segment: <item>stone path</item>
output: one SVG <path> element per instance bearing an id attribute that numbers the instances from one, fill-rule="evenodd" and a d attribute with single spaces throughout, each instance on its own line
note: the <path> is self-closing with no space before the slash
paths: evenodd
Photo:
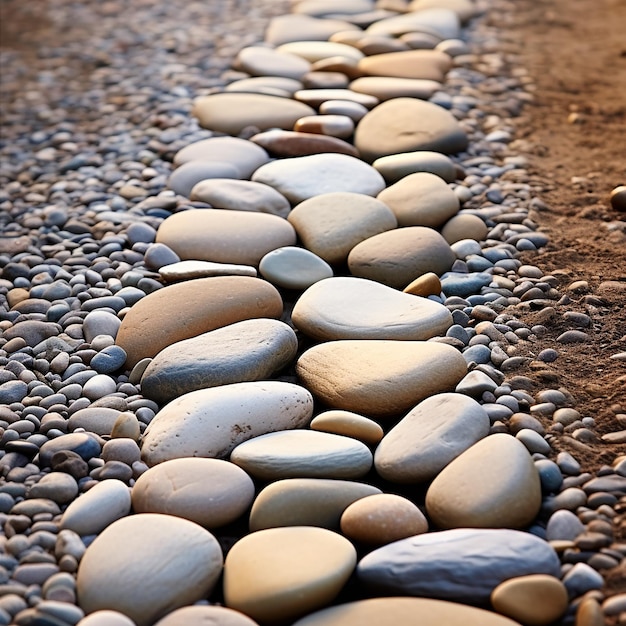
<path id="1" fill-rule="evenodd" d="M 552 277 L 517 257 L 547 244 L 531 215 L 541 205 L 515 144 L 515 117 L 531 97 L 532 83 L 498 39 L 499 3 L 478 1 L 303 0 L 267 22 L 255 9 L 232 24 L 234 34 L 211 67 L 202 48 L 207 30 L 223 41 L 223 23 L 208 25 L 200 6 L 138 9 L 151 22 L 159 11 L 162 36 L 180 8 L 191 29 L 172 30 L 161 54 L 136 58 L 98 42 L 92 89 L 65 97 L 51 79 L 65 72 L 52 55 L 37 80 L 50 86 L 50 107 L 37 90 L 18 89 L 19 62 L 5 85 L 16 99 L 5 115 L 12 139 L 2 144 L 0 319 L 0 523 L 0 624 L 67 626 L 315 624 L 539 625 L 625 623 L 626 593 L 606 596 L 603 577 L 623 566 L 626 548 L 617 531 L 626 501 L 626 454 L 591 475 L 572 455 L 552 449 L 559 436 L 583 446 L 597 439 L 593 417 L 580 415 L 567 388 L 536 389 L 518 370 L 531 360 L 519 354 L 546 331 L 523 321 L 524 309 L 549 312 L 564 299 Z M 571 310 L 562 341 L 586 341 L 587 315 Z M 93 98 L 106 120 L 74 123 L 71 115 Z M 558 358 L 558 347 L 536 355 L 530 366 L 539 370 Z M 117 19 L 116 5 L 104 3 L 100 34 Z M 127 49 L 144 41 L 139 23 L 124 34 Z M 34 127 L 20 126 L 20 109 L 31 104 Z M 608 435 L 610 442 L 626 441 L 625 430 Z M 125 109 L 124 121 L 115 121 L 116 107 Z M 135 87 L 143 69 L 146 86 Z"/>

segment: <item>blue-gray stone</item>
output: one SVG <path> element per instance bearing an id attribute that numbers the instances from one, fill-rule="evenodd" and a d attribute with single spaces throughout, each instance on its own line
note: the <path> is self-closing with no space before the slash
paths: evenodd
<path id="1" fill-rule="evenodd" d="M 121 368 L 125 363 L 127 356 L 126 352 L 121 347 L 114 345 L 105 348 L 94 356 L 89 365 L 97 372 L 101 374 L 106 374 L 114 372 Z"/>
<path id="2" fill-rule="evenodd" d="M 10 380 L 0 385 L 0 404 L 11 404 L 15 402 L 20 402 L 28 393 L 28 385 L 24 382 L 20 380 Z"/>
<path id="3" fill-rule="evenodd" d="M 540 479 L 543 494 L 557 493 L 561 487 L 563 481 L 563 477 L 557 464 L 547 459 L 541 459 L 535 462 L 535 466 L 538 471 Z"/>
<path id="4" fill-rule="evenodd" d="M 479 344 L 472 346 L 465 349 L 462 354 L 467 363 L 474 362 L 480 364 L 485 364 L 490 362 L 491 354 L 490 348 L 484 345 Z"/>
<path id="5" fill-rule="evenodd" d="M 447 296 L 454 295 L 464 297 L 474 294 L 478 294 L 483 286 L 489 285 L 492 279 L 491 275 L 483 272 L 461 273 L 456 273 L 448 272 L 443 275 L 441 281 L 443 293 Z"/>
<path id="6" fill-rule="evenodd" d="M 92 436 L 86 433 L 73 433 L 60 436 L 43 444 L 39 452 L 39 460 L 42 467 L 48 467 L 54 454 L 60 451 L 70 451 L 79 455 L 82 459 L 86 461 L 100 454 L 101 448 L 97 440 Z"/>

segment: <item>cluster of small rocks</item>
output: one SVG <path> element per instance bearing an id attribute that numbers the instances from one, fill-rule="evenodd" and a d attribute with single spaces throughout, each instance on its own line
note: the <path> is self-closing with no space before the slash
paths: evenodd
<path id="1" fill-rule="evenodd" d="M 229 23 L 202 5 L 136 3 L 137 19 L 120 30 L 115 2 L 98 7 L 99 46 L 42 48 L 36 86 L 21 87 L 29 71 L 15 52 L 6 87 L 17 95 L 6 116 L 11 137 L 2 144 L 0 319 L 0 521 L 5 534 L 0 541 L 0 624 L 60 626 L 293 623 L 299 626 L 375 624 L 577 624 L 626 623 L 626 593 L 606 597 L 603 574 L 624 564 L 623 526 L 626 509 L 626 455 L 590 474 L 569 452 L 554 452 L 555 441 L 626 443 L 626 406 L 615 411 L 623 430 L 598 437 L 593 417 L 580 414 L 568 389 L 537 386 L 528 369 L 550 384 L 559 348 L 526 356 L 557 314 L 570 325 L 556 343 L 586 342 L 594 299 L 588 295 L 586 312 L 572 310 L 557 278 L 518 258 L 547 244 L 535 215 L 546 208 L 530 184 L 525 158 L 516 153 L 514 118 L 531 97 L 532 82 L 507 49 L 497 25 L 509 6 L 468 0 L 301 1 L 266 25 L 258 9 L 228 5 L 240 17 Z M 61 1 L 48 14 L 58 26 L 66 19 Z M 82 70 L 71 78 L 63 63 L 78 57 Z M 72 4 L 77 26 L 94 16 Z M 152 46 L 152 37 L 164 39 L 153 55 L 132 46 Z M 586 292 L 581 281 L 569 284 L 569 294 Z M 540 323 L 522 321 L 531 310 Z"/>

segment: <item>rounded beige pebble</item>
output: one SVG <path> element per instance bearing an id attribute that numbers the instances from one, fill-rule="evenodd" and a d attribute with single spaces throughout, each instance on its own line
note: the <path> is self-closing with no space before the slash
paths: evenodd
<path id="1" fill-rule="evenodd" d="M 235 544 L 228 553 L 224 567 L 224 597 L 226 606 L 240 611 L 260 622 L 288 621 L 324 606 L 335 598 L 352 573 L 356 564 L 356 551 L 348 540 L 336 533 L 325 529 L 302 526 L 262 530 L 246 536 Z"/>
<path id="2" fill-rule="evenodd" d="M 310 424 L 310 429 L 350 437 L 359 440 L 368 445 L 376 445 L 384 437 L 384 432 L 381 426 L 374 421 L 356 413 L 342 410 L 331 410 L 318 414 Z"/>
<path id="3" fill-rule="evenodd" d="M 465 527 L 480 528 L 524 528 L 534 520 L 541 506 L 541 489 L 539 476 L 531 457 L 524 445 L 509 434 L 494 434 L 480 440 L 447 465 L 433 481 L 426 494 L 426 507 L 429 518 L 437 526 L 448 529 Z"/>
<path id="4" fill-rule="evenodd" d="M 358 500 L 346 508 L 341 518 L 340 524 L 342 533 L 350 539 L 372 545 L 381 545 L 423 533 L 428 532 L 428 523 L 424 515 L 414 503 L 403 497 L 392 494 L 380 494 L 366 497 Z"/>
<path id="5" fill-rule="evenodd" d="M 626 186 L 621 185 L 612 189 L 610 196 L 610 202 L 613 209 L 620 212 L 626 212 Z"/>
<path id="6" fill-rule="evenodd" d="M 197 523 L 206 528 L 216 528 L 235 521 L 246 511 L 252 502 L 255 491 L 254 484 L 246 472 L 233 463 L 216 459 L 194 458 L 181 458 L 164 462 L 148 470 L 139 477 L 132 490 L 132 503 L 135 513 L 162 513 L 184 518 Z"/>
<path id="7" fill-rule="evenodd" d="M 428 272 L 412 281 L 403 291 L 406 293 L 417 296 L 427 297 L 431 295 L 439 295 L 442 289 L 441 282 L 438 276 L 432 272 Z"/>
<path id="8" fill-rule="evenodd" d="M 477 241 L 483 241 L 487 238 L 488 229 L 484 221 L 479 216 L 468 214 L 458 214 L 447 221 L 441 229 L 441 233 L 445 240 L 451 245 L 456 242 L 465 239 L 473 239 Z"/>
<path id="9" fill-rule="evenodd" d="M 223 557 L 219 544 L 213 535 L 195 523 L 169 515 L 151 514 L 137 514 L 117 521 L 106 529 L 91 543 L 81 561 L 77 576 L 78 605 L 87 613 L 103 609 L 112 609 L 123 613 L 135 621 L 138 626 L 148 626 L 172 610 L 209 596 L 222 571 Z"/>
<path id="10" fill-rule="evenodd" d="M 393 597 L 382 597 L 369 599 L 343 604 L 319 611 L 294 622 L 293 626 L 428 626 L 521 626 L 516 622 L 492 612 L 457 603 L 425 598 Z"/>
<path id="11" fill-rule="evenodd" d="M 551 576 L 542 574 L 537 574 L 514 578 L 505 581 L 496 587 L 491 594 L 491 604 L 496 611 L 520 622 L 527 626 L 548 626 L 563 616 L 568 606 L 568 591 L 560 580 Z"/>
<path id="12" fill-rule="evenodd" d="M 592 598 L 587 598 L 579 604 L 576 614 L 575 626 L 606 626 L 604 614 L 600 605 L 596 599 Z"/>
<path id="13" fill-rule="evenodd" d="M 129 438 L 138 441 L 140 434 L 140 426 L 137 417 L 131 412 L 123 412 L 118 415 L 111 430 L 111 438 Z"/>
<path id="14" fill-rule="evenodd" d="M 242 613 L 225 607 L 213 605 L 205 606 L 195 605 L 181 608 L 174 611 L 157 622 L 154 626 L 258 626 L 257 623 Z"/>
<path id="15" fill-rule="evenodd" d="M 109 610 L 99 610 L 86 616 L 78 622 L 77 626 L 136 626 L 135 622 L 125 615 L 117 611 Z"/>

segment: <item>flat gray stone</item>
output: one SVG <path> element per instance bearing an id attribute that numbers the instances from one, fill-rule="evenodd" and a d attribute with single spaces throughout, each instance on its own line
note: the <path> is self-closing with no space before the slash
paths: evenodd
<path id="1" fill-rule="evenodd" d="M 259 265 L 259 270 L 263 277 L 276 286 L 287 289 L 304 290 L 319 281 L 333 276 L 333 270 L 325 261 L 310 251 L 300 247 L 288 246 L 270 252 L 263 257 Z"/>
<path id="2" fill-rule="evenodd" d="M 195 185 L 201 181 L 208 179 L 238 179 L 242 177 L 240 170 L 231 163 L 225 162 L 202 160 L 193 160 L 185 163 L 173 171 L 168 180 L 168 186 L 177 194 L 187 197 L 191 197 L 191 192 Z"/>

